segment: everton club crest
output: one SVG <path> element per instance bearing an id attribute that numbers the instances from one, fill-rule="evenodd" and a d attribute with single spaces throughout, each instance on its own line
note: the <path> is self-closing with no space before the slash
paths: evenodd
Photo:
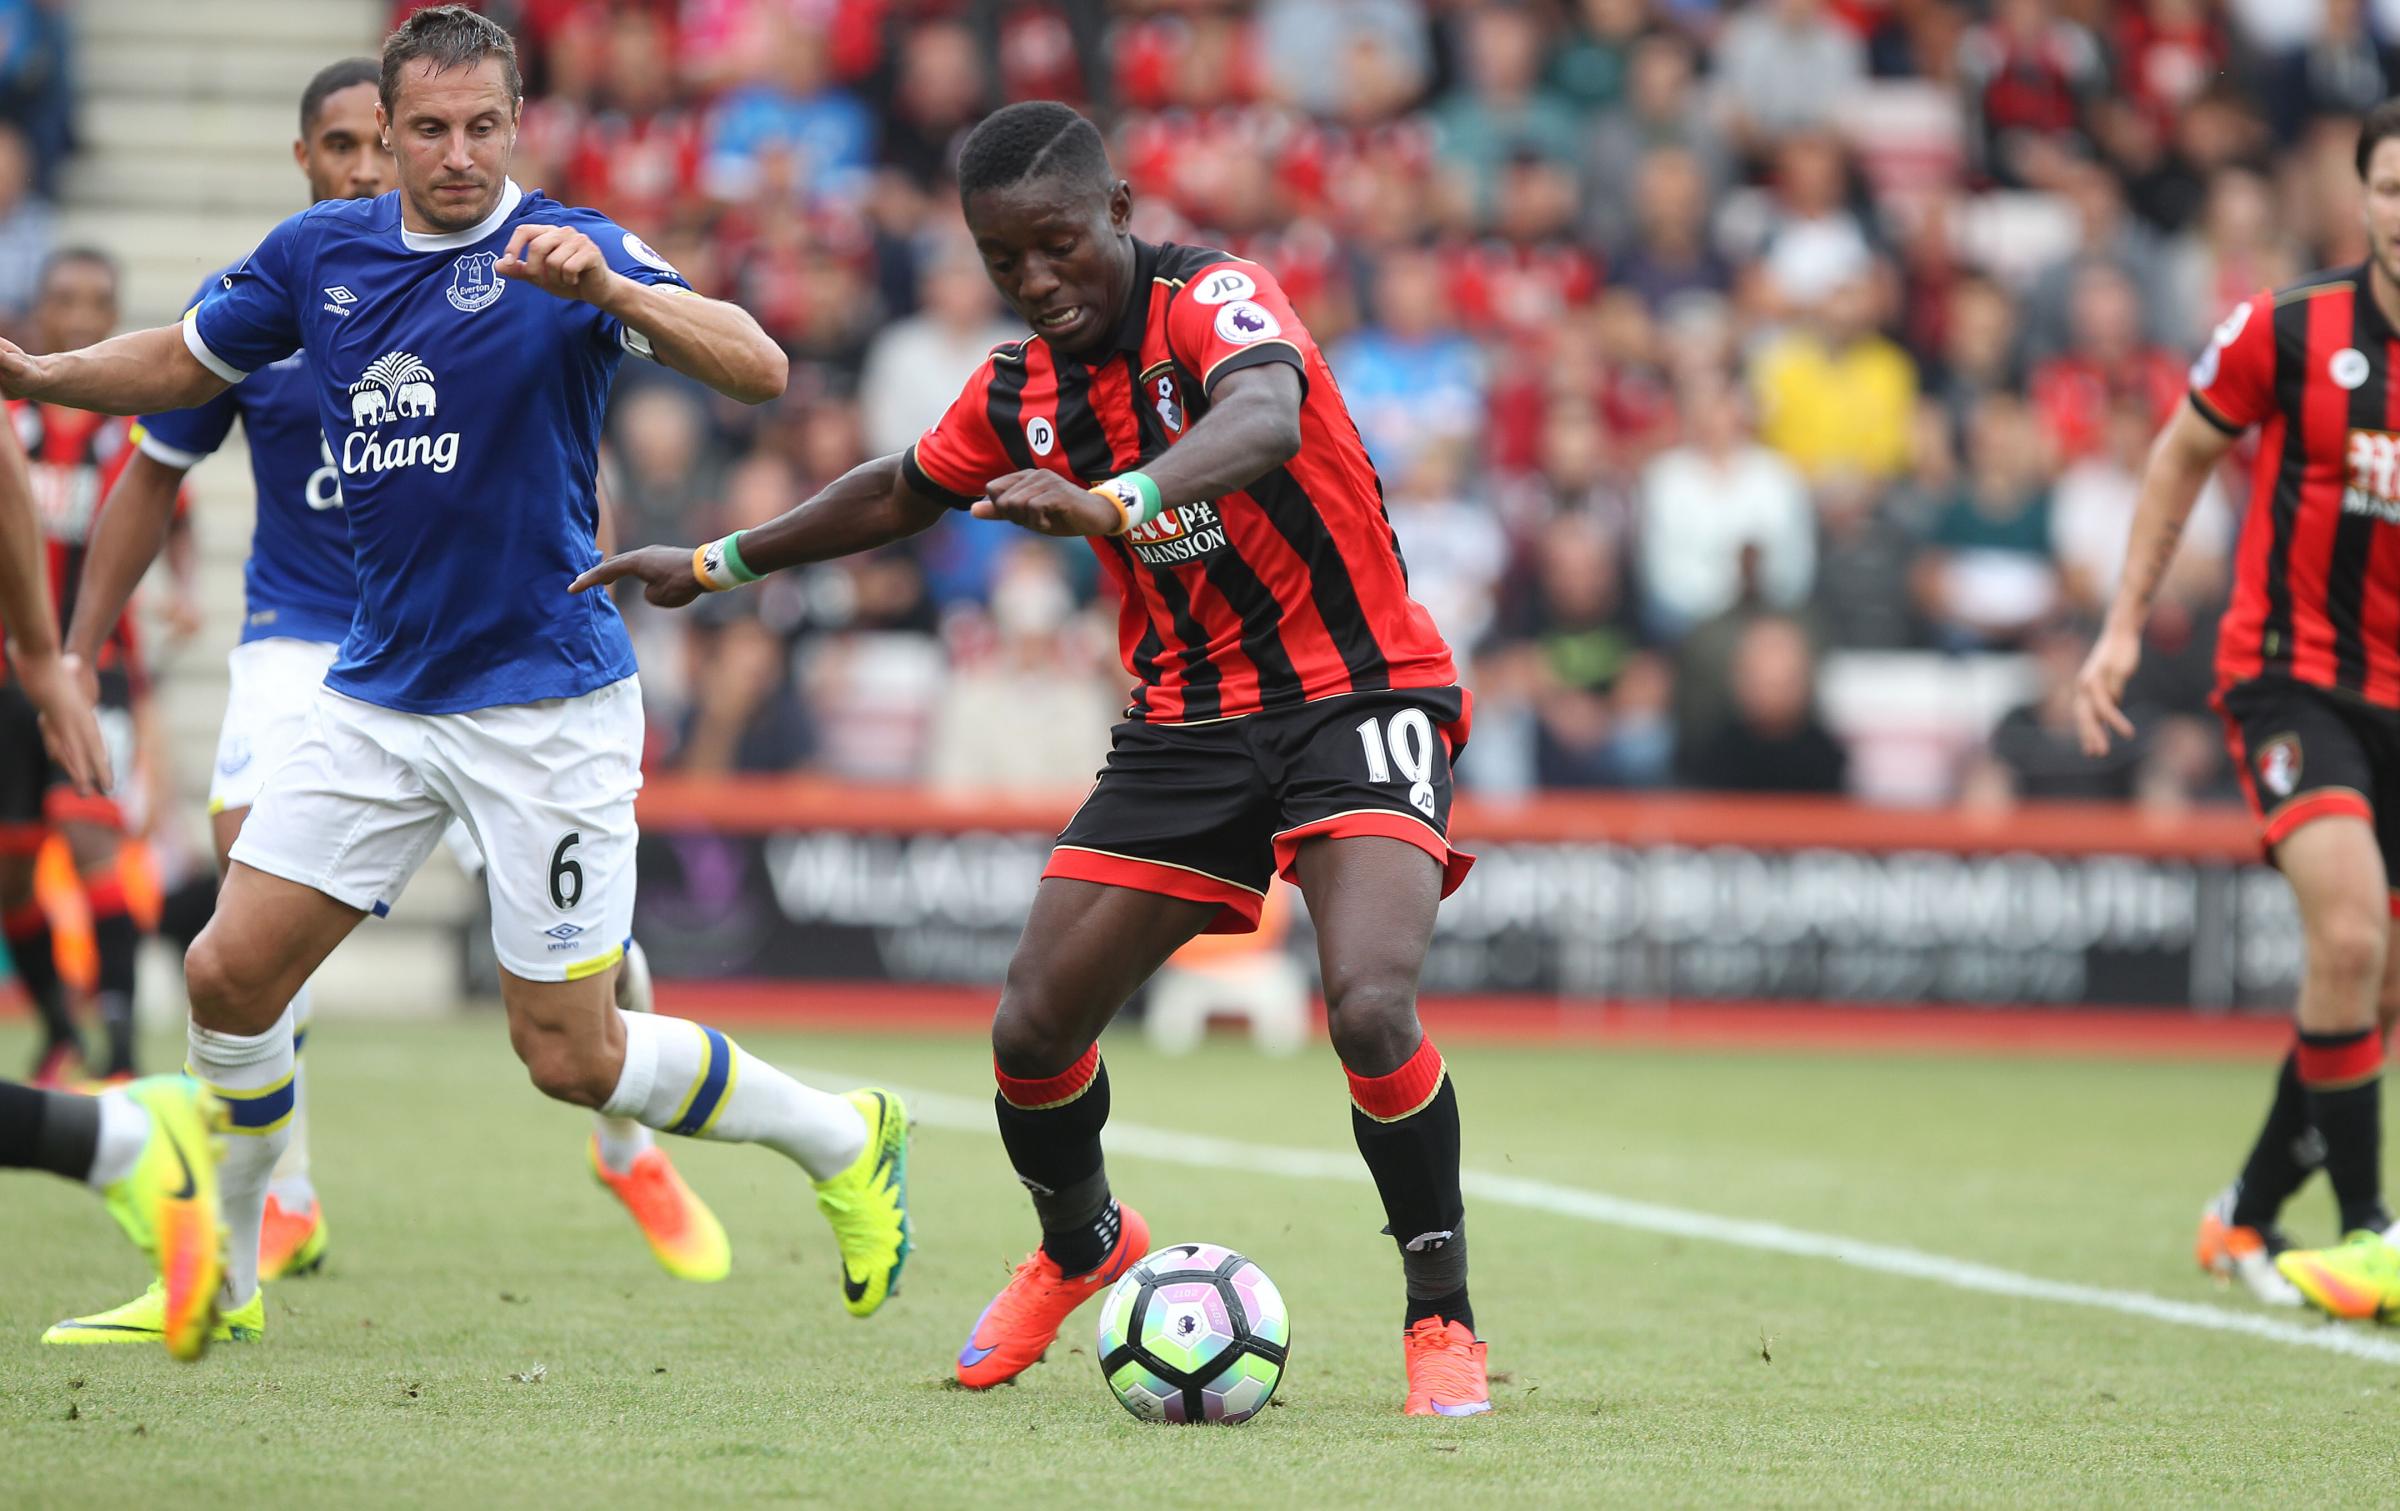
<path id="1" fill-rule="evenodd" d="M 449 303 L 462 312 L 478 311 L 494 303 L 504 291 L 506 284 L 496 273 L 497 253 L 485 251 L 461 256 L 454 265 L 453 283 L 446 292 Z"/>

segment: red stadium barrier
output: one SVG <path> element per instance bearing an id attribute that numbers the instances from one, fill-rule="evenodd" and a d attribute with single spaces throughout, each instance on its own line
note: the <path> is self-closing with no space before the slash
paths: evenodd
<path id="1" fill-rule="evenodd" d="M 1581 841 L 1693 846 L 1734 845 L 1776 849 L 1827 847 L 1884 852 L 1917 848 L 1964 853 L 2023 851 L 2075 855 L 2111 854 L 2247 863 L 2259 858 L 2257 830 L 2248 813 L 2230 806 L 2170 814 L 2101 804 L 2034 803 L 1987 810 L 1878 808 L 1838 799 L 1676 794 L 1573 793 L 1539 795 L 1518 803 L 1459 799 L 1453 828 L 1461 843 Z M 640 815 L 644 827 L 697 826 L 747 834 L 827 827 L 946 833 L 999 829 L 1056 830 L 1073 814 L 1080 791 L 1050 797 L 938 795 L 908 788 L 859 786 L 806 777 L 734 777 L 703 780 L 651 777 L 642 796 Z"/>
<path id="2" fill-rule="evenodd" d="M 1872 809 L 1836 800 L 1572 793 L 1507 804 L 1461 800 L 1455 829 L 1481 868 L 1446 906 L 1426 967 L 1427 1018 L 1446 1032 L 1642 1043 L 2079 1053 L 2261 1054 L 2278 1042 L 2299 963 L 2287 888 L 2260 864 L 2252 821 L 2230 808 L 2169 816 L 2104 806 L 2028 805 L 2002 811 Z M 643 795 L 642 927 L 670 1010 L 863 1026 L 946 1029 L 983 1022 L 1052 837 L 1079 795 L 957 797 L 804 778 L 657 779 Z"/>

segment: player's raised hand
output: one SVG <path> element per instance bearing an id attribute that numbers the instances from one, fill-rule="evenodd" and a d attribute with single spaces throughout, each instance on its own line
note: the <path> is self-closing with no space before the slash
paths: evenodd
<path id="1" fill-rule="evenodd" d="M 1048 535 L 1062 537 L 1116 534 L 1126 514 L 1111 499 L 1089 491 L 1052 472 L 1032 468 L 995 478 L 988 485 L 988 496 L 974 504 L 971 511 L 976 518 L 1001 520 Z"/>
<path id="2" fill-rule="evenodd" d="M 670 608 L 687 605 L 704 591 L 694 572 L 692 549 L 664 546 L 650 546 L 608 557 L 576 578 L 569 586 L 570 593 L 580 593 L 594 587 L 608 585 L 628 577 L 643 582 L 645 599 L 654 606 Z"/>
<path id="3" fill-rule="evenodd" d="M 2120 706 L 2124 689 L 2140 662 L 2140 631 L 2111 623 L 2103 629 L 2078 674 L 2074 690 L 2074 716 L 2082 748 L 2088 756 L 2099 757 L 2108 753 L 2111 732 L 2130 740 L 2136 730 Z"/>
<path id="4" fill-rule="evenodd" d="M 41 731 L 52 756 L 68 776 L 77 793 L 88 796 L 109 791 L 113 783 L 110 759 L 95 713 L 96 682 L 83 672 L 80 658 L 52 655 L 29 658 L 18 652 L 15 669 L 21 689 L 38 711 Z"/>
<path id="5" fill-rule="evenodd" d="M 587 234 L 570 226 L 525 224 L 516 228 L 494 269 L 502 276 L 534 285 L 558 297 L 596 302 L 613 276 L 600 249 Z"/>

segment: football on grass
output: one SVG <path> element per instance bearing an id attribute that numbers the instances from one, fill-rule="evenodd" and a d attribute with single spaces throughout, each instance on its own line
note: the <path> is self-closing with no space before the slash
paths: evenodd
<path id="1" fill-rule="evenodd" d="M 1108 1385 L 1128 1411 L 1146 1422 L 1239 1424 L 1264 1409 L 1279 1383 L 1291 1340 L 1288 1316 L 1278 1289 L 1259 1266 L 1238 1253 L 1214 1244 L 1180 1244 L 1158 1249 L 1128 1270 L 1109 1292 L 1098 1319 L 1098 1358 Z"/>

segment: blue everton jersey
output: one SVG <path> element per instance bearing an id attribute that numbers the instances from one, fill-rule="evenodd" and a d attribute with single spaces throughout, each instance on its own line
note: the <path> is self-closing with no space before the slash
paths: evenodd
<path id="1" fill-rule="evenodd" d="M 316 397 L 303 352 L 278 360 L 201 406 L 143 418 L 135 435 L 140 448 L 160 463 L 187 469 L 222 446 L 237 419 L 246 431 L 257 503 L 251 550 L 245 566 L 246 610 L 242 640 L 278 637 L 337 643 L 347 635 L 358 598 L 338 470 L 320 429 Z M 227 268 L 204 282 L 191 307 L 218 291 Z"/>
<path id="2" fill-rule="evenodd" d="M 567 583 L 597 561 L 595 469 L 604 402 L 623 350 L 647 353 L 644 339 L 595 307 L 499 277 L 494 266 L 518 225 L 570 225 L 591 236 L 616 272 L 644 283 L 684 287 L 681 277 L 639 239 L 596 213 L 564 206 L 510 183 L 492 216 L 461 232 L 429 236 L 404 229 L 398 196 L 321 203 L 282 223 L 185 320 L 186 345 L 212 370 L 234 381 L 306 348 L 305 374 L 345 501 L 359 603 L 327 685 L 349 696 L 407 712 L 442 713 L 580 695 L 633 674 L 636 663 L 623 625 L 606 593 L 568 594 Z"/>

